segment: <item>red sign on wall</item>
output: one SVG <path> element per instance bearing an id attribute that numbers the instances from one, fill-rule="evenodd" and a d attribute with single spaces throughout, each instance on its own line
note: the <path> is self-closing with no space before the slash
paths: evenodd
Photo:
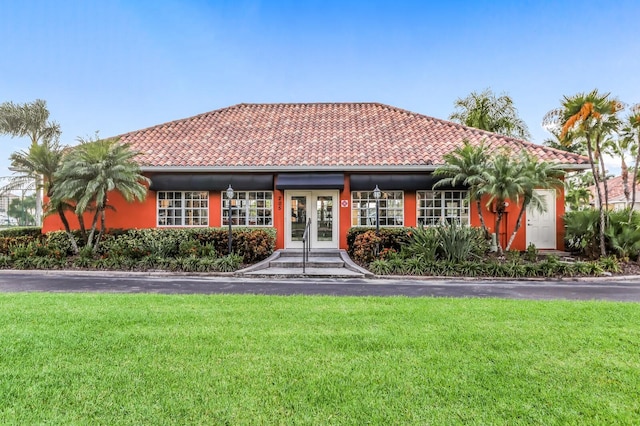
<path id="1" fill-rule="evenodd" d="M 346 208 L 349 207 L 349 200 L 341 200 L 341 203 L 340 204 L 342 208 Z"/>

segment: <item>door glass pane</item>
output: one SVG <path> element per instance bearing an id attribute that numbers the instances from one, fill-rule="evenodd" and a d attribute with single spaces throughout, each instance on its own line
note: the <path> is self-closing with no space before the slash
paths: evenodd
<path id="1" fill-rule="evenodd" d="M 333 237 L 333 220 L 332 216 L 333 212 L 333 196 L 317 196 L 317 212 L 317 241 L 332 241 Z"/>
<path id="2" fill-rule="evenodd" d="M 291 241 L 302 241 L 304 233 L 306 222 L 307 217 L 306 210 L 306 196 L 291 196 Z"/>

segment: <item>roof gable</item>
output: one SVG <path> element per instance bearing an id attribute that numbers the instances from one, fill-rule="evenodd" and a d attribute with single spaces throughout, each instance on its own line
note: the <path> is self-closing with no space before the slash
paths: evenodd
<path id="1" fill-rule="evenodd" d="M 588 158 L 520 140 L 468 127 L 378 103 L 299 103 L 295 104 L 240 104 L 121 135 L 121 141 L 132 145 L 133 149 L 141 152 L 138 159 L 142 167 L 225 168 L 241 167 L 252 168 L 369 168 L 384 167 L 391 168 L 422 167 L 428 169 L 443 163 L 443 155 L 452 151 L 466 139 L 475 144 L 483 142 L 492 150 L 503 147 L 514 152 L 526 149 L 541 159 L 575 166 L 588 164 Z"/>

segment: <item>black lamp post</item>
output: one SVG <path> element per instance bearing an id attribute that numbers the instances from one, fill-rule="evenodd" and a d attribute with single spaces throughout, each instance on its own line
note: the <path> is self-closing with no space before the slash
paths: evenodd
<path id="1" fill-rule="evenodd" d="M 377 184 L 375 188 L 373 191 L 373 197 L 375 198 L 376 202 L 376 235 L 380 234 L 379 233 L 379 200 L 381 196 L 381 191 L 378 186 Z"/>
<path id="2" fill-rule="evenodd" d="M 228 250 L 230 255 L 232 252 L 232 200 L 234 196 L 234 191 L 230 183 L 226 193 L 229 205 L 228 206 L 228 222 L 229 226 L 228 245 Z"/>

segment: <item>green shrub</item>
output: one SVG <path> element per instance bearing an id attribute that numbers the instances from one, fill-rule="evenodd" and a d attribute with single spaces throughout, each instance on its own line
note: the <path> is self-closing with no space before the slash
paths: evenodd
<path id="1" fill-rule="evenodd" d="M 606 216 L 605 245 L 607 253 L 616 254 L 624 259 L 638 259 L 640 255 L 640 213 L 636 211 L 631 212 L 631 216 L 628 208 L 622 210 L 605 212 Z M 564 218 L 566 229 L 565 237 L 566 241 L 566 247 L 571 250 L 576 251 L 594 260 L 600 256 L 599 239 L 600 224 L 599 219 L 599 211 L 595 209 L 584 210 L 568 212 Z"/>
<path id="2" fill-rule="evenodd" d="M 538 252 L 536 247 L 535 244 L 531 243 L 527 246 L 527 248 L 525 252 L 525 259 L 530 262 L 534 262 L 537 260 L 537 256 Z"/>
<path id="3" fill-rule="evenodd" d="M 599 211 L 596 209 L 586 209 L 584 210 L 567 212 L 564 217 L 565 227 L 565 245 L 570 250 L 579 252 L 589 257 L 594 258 L 599 256 Z"/>
<path id="4" fill-rule="evenodd" d="M 42 236 L 42 227 L 14 227 L 12 228 L 0 229 L 0 238 L 11 237 L 21 237 L 26 236 L 30 237 L 39 238 Z"/>
<path id="5" fill-rule="evenodd" d="M 37 241 L 31 241 L 27 243 L 22 243 L 13 245 L 9 248 L 10 254 L 14 259 L 31 257 L 46 256 L 50 254 L 46 246 L 41 243 L 42 242 L 35 240 Z"/>
<path id="6" fill-rule="evenodd" d="M 614 256 L 607 256 L 605 257 L 601 257 L 598 261 L 599 266 L 606 272 L 617 273 L 621 272 L 621 268 L 618 259 Z"/>
<path id="7" fill-rule="evenodd" d="M 481 259 L 487 252 L 489 248 L 488 242 L 484 237 L 483 231 L 479 228 L 458 225 L 454 222 L 450 224 L 434 227 L 438 243 L 438 257 L 449 262 L 461 262 L 466 260 Z"/>
<path id="8" fill-rule="evenodd" d="M 12 267 L 13 263 L 11 256 L 2 254 L 1 256 L 0 254 L 0 268 L 8 268 Z"/>
<path id="9" fill-rule="evenodd" d="M 388 228 L 384 227 L 379 230 L 377 237 L 379 238 L 378 253 L 389 251 L 401 252 L 402 248 L 409 242 L 409 234 L 414 228 L 401 227 Z M 355 251 L 359 249 L 356 240 L 359 235 L 370 232 L 376 233 L 375 228 L 367 227 L 351 227 L 347 234 L 347 252 L 352 258 L 356 257 Z M 363 262 L 366 264 L 369 262 Z"/>
<path id="10" fill-rule="evenodd" d="M 377 275 L 387 275 L 393 273 L 393 268 L 391 264 L 390 264 L 388 260 L 376 259 L 370 263 L 369 268 L 371 272 Z"/>
<path id="11" fill-rule="evenodd" d="M 48 248 L 51 254 L 55 256 L 60 258 L 69 256 L 73 254 L 72 247 L 69 237 L 65 231 L 55 231 L 47 233 L 44 237 L 44 242 Z M 79 238 L 79 233 L 75 236 Z M 80 240 L 76 237 L 77 241 Z"/>
<path id="12" fill-rule="evenodd" d="M 232 272 L 238 269 L 242 261 L 242 257 L 235 254 L 231 254 L 226 256 L 213 260 L 213 265 L 214 263 L 216 269 L 221 272 Z"/>
<path id="13" fill-rule="evenodd" d="M 234 253 L 238 254 L 242 257 L 241 261 L 245 263 L 254 263 L 265 259 L 271 255 L 275 250 L 276 230 L 272 228 L 261 228 L 257 229 L 245 228 L 240 228 L 233 233 L 234 245 Z"/>
<path id="14" fill-rule="evenodd" d="M 629 209 L 609 212 L 608 225 L 605 231 L 606 244 L 608 252 L 617 254 L 623 260 L 638 259 L 640 252 L 640 216 L 635 213 L 629 219 Z"/>
<path id="15" fill-rule="evenodd" d="M 185 239 L 179 243 L 178 256 L 183 257 L 194 255 L 198 254 L 202 246 L 199 241 L 191 239 Z M 206 243 L 206 245 L 210 245 L 212 243 Z M 215 251 L 215 245 L 214 247 L 214 253 Z"/>
<path id="16" fill-rule="evenodd" d="M 417 258 L 423 261 L 428 261 L 435 260 L 437 253 L 439 244 L 435 229 L 432 227 L 418 227 L 408 232 L 409 240 L 407 244 L 403 247 L 402 252 L 403 256 L 410 258 Z"/>
<path id="17" fill-rule="evenodd" d="M 362 264 L 367 264 L 377 259 L 381 246 L 381 239 L 374 230 L 368 230 L 357 235 L 354 242 L 354 248 L 351 256 L 353 260 Z"/>
<path id="18" fill-rule="evenodd" d="M 39 242 L 43 236 L 40 235 L 36 236 L 28 235 L 21 236 L 0 237 L 0 254 L 4 254 L 6 255 L 10 254 L 14 247 L 21 245 L 27 245 L 33 242 Z"/>
<path id="19" fill-rule="evenodd" d="M 154 255 L 165 258 L 197 256 L 216 257 L 228 254 L 228 230 L 221 228 L 154 228 L 152 229 L 137 229 L 125 231 L 106 241 L 102 246 L 101 252 L 109 256 L 124 256 L 138 260 L 150 255 Z M 264 259 L 271 255 L 275 249 L 276 231 L 270 228 L 234 228 L 232 232 L 234 253 L 239 254 L 245 263 L 253 263 Z M 196 266 L 188 266 L 193 271 Z"/>

